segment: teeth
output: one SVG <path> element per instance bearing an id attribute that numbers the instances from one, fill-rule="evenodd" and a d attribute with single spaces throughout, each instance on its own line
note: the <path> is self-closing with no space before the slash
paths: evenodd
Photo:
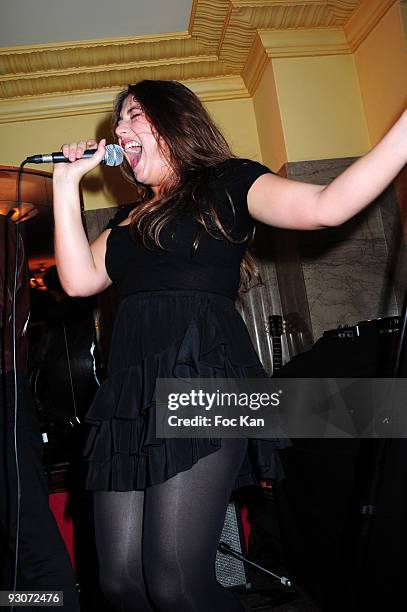
<path id="1" fill-rule="evenodd" d="M 134 149 L 136 149 L 138 153 L 140 151 L 142 147 L 141 144 L 135 141 L 130 141 L 124 145 L 124 149 L 127 153 L 127 151 L 131 151 Z"/>

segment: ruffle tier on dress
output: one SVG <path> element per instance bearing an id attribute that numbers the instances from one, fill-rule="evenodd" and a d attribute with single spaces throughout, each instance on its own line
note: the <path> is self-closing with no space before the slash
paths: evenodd
<path id="1" fill-rule="evenodd" d="M 190 469 L 199 459 L 217 451 L 221 446 L 222 440 L 218 438 L 169 438 L 157 439 L 155 427 L 155 407 L 153 398 L 157 378 L 251 378 L 267 376 L 254 349 L 247 329 L 232 300 L 216 294 L 194 291 L 156 291 L 137 293 L 127 297 L 121 304 L 115 324 L 108 368 L 108 376 L 99 389 L 86 417 L 90 430 L 84 453 L 88 463 L 87 486 L 88 490 L 111 490 L 118 491 L 141 490 L 164 481 L 178 473 Z M 249 439 L 248 452 L 237 479 L 234 488 L 255 484 L 262 478 L 282 478 L 283 472 L 277 450 L 290 445 L 286 439 L 271 438 L 267 439 Z"/>

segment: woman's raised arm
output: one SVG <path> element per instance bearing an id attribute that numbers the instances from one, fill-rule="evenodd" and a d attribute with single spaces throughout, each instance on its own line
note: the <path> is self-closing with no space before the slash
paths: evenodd
<path id="1" fill-rule="evenodd" d="M 350 166 L 327 186 L 308 184 L 287 179 L 271 174 L 263 174 L 252 185 L 248 194 L 248 208 L 252 217 L 266 224 L 288 229 L 311 230 L 340 225 L 355 215 L 377 198 L 398 174 L 407 162 L 407 110 L 402 115 L 380 142 L 369 152 Z"/>
<path id="2" fill-rule="evenodd" d="M 95 141 L 90 141 L 65 145 L 62 150 L 65 156 L 69 158 L 71 163 L 59 163 L 54 166 L 53 180 L 55 232 L 54 236 L 56 264 L 61 283 L 67 294 L 71 296 L 84 297 L 96 294 L 108 287 L 112 282 L 107 273 L 104 262 L 106 247 L 106 240 L 111 230 L 104 231 L 90 246 L 83 227 L 80 208 L 79 187 L 81 178 L 101 162 L 105 151 L 105 141 L 101 140 L 98 147 Z M 97 148 L 93 157 L 85 159 L 81 159 L 83 152 L 86 148 Z"/>

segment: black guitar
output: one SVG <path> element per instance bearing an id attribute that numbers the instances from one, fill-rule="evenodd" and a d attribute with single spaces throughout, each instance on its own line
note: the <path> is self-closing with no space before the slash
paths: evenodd
<path id="1" fill-rule="evenodd" d="M 268 331 L 272 340 L 272 358 L 273 374 L 282 367 L 282 346 L 281 337 L 284 332 L 285 334 L 285 324 L 282 315 L 272 315 L 268 317 Z M 265 495 L 271 500 L 273 500 L 273 488 L 272 481 L 268 479 L 262 479 L 259 484 Z"/>
<path id="2" fill-rule="evenodd" d="M 282 315 L 272 315 L 268 317 L 269 321 L 269 333 L 271 337 L 272 341 L 272 355 L 273 373 L 274 373 L 283 366 L 282 358 L 282 344 L 281 337 L 285 330 L 285 324 Z"/>

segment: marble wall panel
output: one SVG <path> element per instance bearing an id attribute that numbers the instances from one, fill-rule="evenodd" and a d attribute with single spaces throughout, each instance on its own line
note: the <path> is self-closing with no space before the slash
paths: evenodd
<path id="1" fill-rule="evenodd" d="M 388 288 L 388 284 L 385 276 L 387 253 L 384 244 L 377 241 L 370 244 L 366 241 L 356 240 L 342 243 L 330 252 L 320 256 L 314 260 L 303 261 L 303 269 L 309 304 L 314 335 L 316 339 L 323 335 L 323 331 L 346 325 L 353 325 L 361 320 L 393 315 L 397 314 L 397 307 L 392 290 Z"/>
<path id="2" fill-rule="evenodd" d="M 404 209 L 407 205 L 407 171 L 404 171 L 398 178 L 395 185 L 395 190 L 393 185 L 381 196 L 380 207 L 385 239 L 388 251 L 388 275 L 394 288 L 395 296 L 398 308 L 400 311 L 404 300 L 407 284 L 407 264 L 406 233 L 403 234 L 403 225 L 400 221 Z"/>
<path id="3" fill-rule="evenodd" d="M 284 295 L 302 291 L 302 281 L 305 285 L 313 335 L 316 341 L 325 330 L 347 324 L 352 325 L 362 320 L 397 314 L 400 308 L 392 271 L 392 250 L 395 244 L 395 233 L 399 225 L 399 214 L 394 192 L 390 187 L 375 203 L 348 222 L 337 228 L 308 232 L 296 232 L 298 258 L 303 278 L 297 277 L 294 281 L 294 287 L 284 288 L 284 282 L 278 283 L 283 302 Z M 289 178 L 321 184 L 327 184 L 355 160 L 352 158 L 336 160 L 320 160 L 288 164 L 284 171 Z M 283 270 L 278 279 L 284 279 Z"/>

